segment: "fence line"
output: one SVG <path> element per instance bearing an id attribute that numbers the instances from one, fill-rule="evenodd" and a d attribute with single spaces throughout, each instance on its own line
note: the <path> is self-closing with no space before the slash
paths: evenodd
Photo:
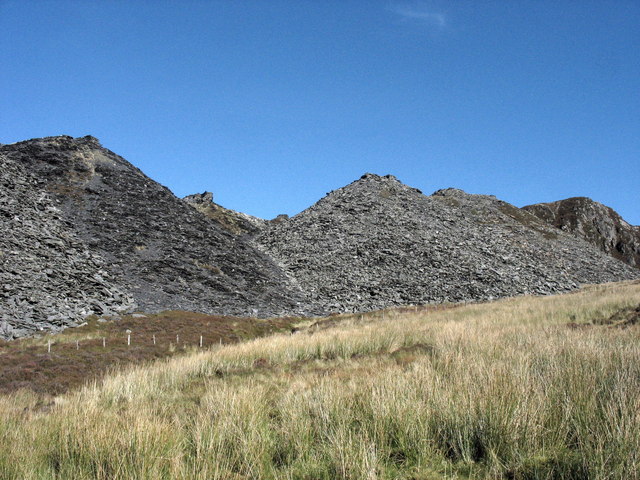
<path id="1" fill-rule="evenodd" d="M 205 346 L 205 337 L 201 334 L 193 343 L 193 347 L 204 348 Z M 47 341 L 47 353 L 51 353 L 53 348 L 58 342 L 49 338 Z M 127 347 L 136 346 L 135 341 L 132 346 L 132 337 L 131 333 L 127 333 L 126 338 Z M 156 334 L 152 334 L 151 339 L 153 346 L 163 347 L 158 341 Z M 101 337 L 102 348 L 105 349 L 107 345 L 107 337 Z M 76 350 L 79 350 L 81 346 L 81 340 L 75 340 Z M 176 346 L 180 344 L 180 335 L 176 333 Z M 218 347 L 223 345 L 223 338 L 219 337 Z M 110 339 L 118 343 L 118 337 L 110 337 Z M 67 345 L 72 344 L 72 342 L 61 342 L 60 345 Z M 136 345 L 148 345 L 143 340 Z M 181 345 L 185 348 L 189 345 L 183 341 Z M 169 341 L 167 348 L 172 348 L 173 344 Z M 88 342 L 97 340 L 89 338 L 84 340 Z M 144 339 L 147 336 L 141 336 L 136 338 Z M 209 345 L 212 346 L 216 345 L 215 341 Z"/>

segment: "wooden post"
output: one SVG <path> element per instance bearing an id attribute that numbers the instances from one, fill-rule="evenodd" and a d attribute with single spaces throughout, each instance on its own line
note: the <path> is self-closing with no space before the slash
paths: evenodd
<path id="1" fill-rule="evenodd" d="M 79 342 L 80 341 L 76 340 L 76 348 L 78 351 L 79 347 Z"/>
<path id="2" fill-rule="evenodd" d="M 102 338 L 102 343 L 104 349 L 106 346 L 106 341 L 105 337 Z"/>
<path id="3" fill-rule="evenodd" d="M 51 351 L 51 340 L 48 340 L 48 353 L 52 352 Z"/>
<path id="4" fill-rule="evenodd" d="M 201 349 L 203 345 L 203 337 L 204 336 L 200 335 L 200 340 L 199 345 Z"/>
<path id="5" fill-rule="evenodd" d="M 128 346 L 130 346 L 130 334 L 128 334 L 127 343 Z"/>
<path id="6" fill-rule="evenodd" d="M 176 345 L 180 344 L 179 343 L 179 334 L 176 334 Z"/>
<path id="7" fill-rule="evenodd" d="M 156 345 L 156 338 L 154 333 L 153 336 L 153 344 Z"/>

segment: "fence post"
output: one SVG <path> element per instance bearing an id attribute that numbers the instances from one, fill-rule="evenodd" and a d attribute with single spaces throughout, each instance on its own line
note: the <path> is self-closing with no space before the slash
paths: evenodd
<path id="1" fill-rule="evenodd" d="M 78 351 L 79 347 L 79 342 L 80 341 L 76 340 L 76 348 Z"/>
<path id="2" fill-rule="evenodd" d="M 200 340 L 199 345 L 201 349 L 203 345 L 203 337 L 204 336 L 200 335 Z"/>
<path id="3" fill-rule="evenodd" d="M 104 349 L 106 346 L 106 341 L 105 337 L 102 337 L 102 343 Z"/>
<path id="4" fill-rule="evenodd" d="M 153 336 L 153 344 L 156 345 L 156 337 L 154 333 Z"/>
<path id="5" fill-rule="evenodd" d="M 127 345 L 130 346 L 130 334 L 128 334 L 127 341 Z"/>
<path id="6" fill-rule="evenodd" d="M 52 352 L 51 351 L 51 340 L 48 340 L 48 353 Z"/>
<path id="7" fill-rule="evenodd" d="M 176 345 L 178 345 L 179 341 L 179 334 L 176 334 Z"/>

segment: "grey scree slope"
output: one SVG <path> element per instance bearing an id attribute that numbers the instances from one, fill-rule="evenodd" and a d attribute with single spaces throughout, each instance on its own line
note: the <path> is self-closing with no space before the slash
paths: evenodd
<path id="1" fill-rule="evenodd" d="M 368 176 L 332 193 L 307 210 L 290 219 L 268 222 L 255 221 L 246 229 L 232 211 L 207 207 L 210 195 L 184 202 L 119 156 L 101 146 L 94 137 L 57 136 L 0 146 L 0 218 L 3 234 L 0 243 L 0 337 L 9 338 L 75 325 L 90 313 L 107 314 L 138 309 L 151 312 L 172 309 L 241 315 L 311 315 L 336 311 L 361 311 L 395 305 L 464 300 L 479 300 L 525 293 L 544 294 L 569 290 L 581 284 L 636 278 L 640 272 L 606 255 L 585 242 L 551 227 L 535 216 L 489 196 L 468 195 L 459 190 L 447 189 L 428 197 L 390 177 Z"/>
<path id="2" fill-rule="evenodd" d="M 29 335 L 41 330 L 56 331 L 68 326 L 75 326 L 91 313 L 116 314 L 131 308 L 132 298 L 121 290 L 108 272 L 101 257 L 89 251 L 85 244 L 78 238 L 71 225 L 63 219 L 57 203 L 30 172 L 20 164 L 0 155 L 0 338 L 7 339 Z"/>
<path id="3" fill-rule="evenodd" d="M 585 242 L 548 225 L 533 215 L 492 196 L 472 195 L 456 189 L 441 190 L 429 197 L 399 182 L 395 177 L 366 174 L 359 180 L 331 193 L 311 207 L 288 220 L 268 224 L 255 241 L 285 269 L 323 310 L 350 311 L 376 309 L 391 305 L 416 304 L 447 301 L 482 300 L 521 294 L 545 294 L 568 291 L 581 284 L 614 281 L 640 277 L 640 272 L 608 256 Z"/>
<path id="4" fill-rule="evenodd" d="M 222 314 L 271 316 L 289 313 L 314 313 L 307 310 L 305 296 L 295 289 L 273 261 L 242 239 L 235 237 L 176 197 L 167 189 L 149 178 L 121 157 L 103 148 L 94 137 L 75 138 L 59 136 L 30 140 L 0 147 L 0 155 L 33 175 L 34 183 L 24 188 L 24 194 L 36 196 L 43 194 L 54 199 L 61 216 L 80 243 L 78 247 L 100 257 L 119 285 L 132 296 L 138 309 L 150 312 L 171 309 L 179 309 Z M 22 296 L 26 298 L 36 287 L 25 280 Z M 62 277 L 69 275 L 63 264 L 54 274 Z M 24 235 L 21 225 L 13 225 L 17 236 Z M 76 288 L 81 292 L 86 286 L 79 282 Z M 42 250 L 36 254 L 45 257 L 48 251 Z M 3 191 L 3 196 L 13 196 Z M 27 212 L 23 218 L 31 218 Z"/>

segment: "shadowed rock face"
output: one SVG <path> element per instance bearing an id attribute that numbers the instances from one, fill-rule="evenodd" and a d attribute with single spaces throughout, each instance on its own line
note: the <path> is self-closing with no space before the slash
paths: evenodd
<path id="1" fill-rule="evenodd" d="M 543 203 L 526 206 L 523 209 L 537 216 L 549 224 L 583 239 L 608 254 L 632 266 L 640 268 L 640 227 L 630 225 L 625 221 L 611 208 L 585 197 L 575 197 L 549 203 Z"/>
<path id="2" fill-rule="evenodd" d="M 256 239 L 265 251 L 276 259 L 323 308 L 329 310 L 368 310 L 393 305 L 447 301 L 478 300 L 529 293 L 543 294 L 567 291 L 583 283 L 595 283 L 633 278 L 639 274 L 622 263 L 609 257 L 585 242 L 551 227 L 533 215 L 491 196 L 471 195 L 456 189 L 440 190 L 429 197 L 399 182 L 395 177 L 367 174 L 357 181 L 328 195 L 310 208 L 286 221 L 268 225 Z"/>
<path id="3" fill-rule="evenodd" d="M 44 192 L 57 203 L 61 217 L 80 242 L 81 246 L 99 257 L 119 285 L 134 297 L 136 308 L 147 311 L 178 309 L 227 314 L 262 316 L 296 312 L 305 313 L 304 297 L 268 257 L 208 219 L 172 194 L 169 190 L 150 179 L 124 159 L 104 148 L 92 137 L 76 138 L 61 136 L 33 140 L 0 146 L 0 154 L 32 174 L 40 192 Z"/>

